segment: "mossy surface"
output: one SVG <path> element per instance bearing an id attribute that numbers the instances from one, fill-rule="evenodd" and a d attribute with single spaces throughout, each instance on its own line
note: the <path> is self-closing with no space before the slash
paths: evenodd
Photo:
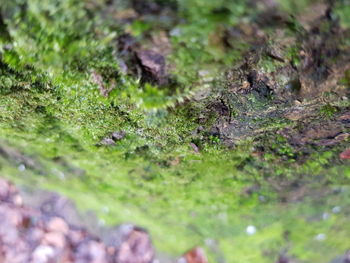
<path id="1" fill-rule="evenodd" d="M 244 96 L 245 103 L 231 108 L 230 117 L 245 125 L 251 125 L 254 130 L 234 143 L 234 148 L 227 147 L 218 135 L 207 132 L 219 116 L 215 110 L 203 119 L 202 115 L 219 96 L 227 94 L 223 72 L 239 64 L 251 44 L 242 40 L 230 40 L 236 46 L 227 48 L 219 36 L 228 28 L 251 21 L 256 15 L 256 10 L 250 8 L 245 1 L 233 1 L 229 4 L 224 1 L 199 0 L 183 1 L 159 1 L 160 5 L 177 5 L 169 19 L 162 24 L 152 15 L 143 15 L 129 24 L 112 19 L 131 7 L 128 1 L 114 10 L 115 16 L 105 11 L 105 1 L 93 1 L 15 0 L 0 4 L 2 15 L 0 22 L 0 175 L 22 185 L 57 191 L 73 199 L 81 210 L 93 210 L 102 223 L 110 225 L 129 222 L 147 227 L 158 250 L 175 257 L 195 245 L 202 245 L 208 253 L 211 262 L 274 262 L 280 253 L 286 253 L 302 262 L 328 262 L 350 248 L 350 229 L 347 225 L 350 213 L 350 170 L 348 160 L 339 160 L 339 153 L 350 146 L 348 139 L 332 146 L 313 144 L 298 147 L 277 132 L 287 128 L 302 130 L 302 123 L 285 118 L 283 114 L 269 114 L 271 106 L 276 106 L 279 111 L 282 106 L 271 105 L 271 96 L 260 97 L 254 93 Z M 167 58 L 175 85 L 168 88 L 141 83 L 138 77 L 124 74 L 118 61 L 117 37 L 125 31 L 131 32 L 139 42 L 146 41 L 149 34 L 163 30 L 170 31 L 171 52 Z M 313 124 L 331 122 L 349 110 L 349 100 L 331 96 L 314 107 L 309 122 Z M 256 66 L 267 74 L 273 73 L 285 63 L 263 56 Z M 98 87 L 91 79 L 92 72 L 98 72 L 106 83 L 113 83 L 114 88 L 107 97 L 101 95 Z M 101 141 L 115 131 L 125 131 L 127 136 L 113 145 L 101 145 Z M 346 11 L 347 1 L 340 1 L 336 11 L 344 28 L 348 25 Z M 295 65 L 299 63 L 297 46 L 291 46 L 286 55 Z M 283 10 L 290 12 L 295 1 L 281 1 Z M 255 234 L 249 236 L 245 230 L 250 224 L 258 229 Z M 301 1 L 298 10 L 308 7 L 310 1 Z M 224 96 L 225 103 L 235 106 L 229 96 Z M 211 90 L 198 100 L 198 93 L 207 89 Z M 347 72 L 342 85 L 346 85 Z M 206 80 L 200 72 L 205 72 Z"/>

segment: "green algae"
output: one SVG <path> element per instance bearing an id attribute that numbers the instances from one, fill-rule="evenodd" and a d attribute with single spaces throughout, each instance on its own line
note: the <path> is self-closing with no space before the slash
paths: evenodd
<path id="1" fill-rule="evenodd" d="M 41 1 L 31 0 L 27 11 L 15 11 L 25 1 L 15 1 L 5 7 L 9 16 L 5 19 L 9 36 L 1 41 L 0 88 L 0 129 L 1 145 L 17 153 L 17 157 L 0 154 L 0 170 L 2 175 L 20 184 L 58 191 L 75 200 L 80 210 L 93 210 L 107 225 L 131 222 L 148 228 L 158 249 L 175 257 L 197 244 L 204 246 L 214 263 L 222 256 L 227 262 L 273 262 L 280 253 L 286 250 L 288 254 L 305 262 L 328 261 L 347 250 L 350 233 L 346 225 L 349 218 L 349 188 L 350 171 L 346 161 L 340 161 L 337 154 L 350 145 L 348 141 L 334 148 L 320 147 L 300 161 L 302 155 L 284 139 L 272 134 L 291 123 L 281 118 L 263 118 L 263 127 L 268 132 L 265 140 L 257 137 L 244 140 L 231 150 L 222 145 L 219 138 L 212 135 L 202 137 L 192 134 L 199 127 L 198 118 L 204 107 L 201 103 L 179 103 L 202 86 L 198 71 L 212 64 L 224 69 L 237 61 L 245 48 L 227 53 L 220 51 L 221 47 L 209 44 L 210 35 L 222 26 L 232 26 L 250 13 L 242 0 L 227 6 L 227 10 L 214 10 L 218 4 L 211 1 L 179 1 L 179 15 L 188 21 L 175 26 L 180 29 L 181 35 L 171 37 L 174 50 L 168 60 L 176 65 L 172 74 L 176 77 L 179 87 L 176 91 L 162 90 L 150 85 L 142 85 L 135 77 L 122 75 L 115 58 L 113 42 L 118 29 L 108 27 L 98 15 L 91 19 L 83 1 L 64 1 L 56 5 L 52 0 Z M 107 99 L 101 96 L 97 86 L 90 81 L 91 69 L 100 73 L 105 79 L 114 78 L 116 87 Z M 112 131 L 126 131 L 126 137 L 114 146 L 102 147 L 97 144 Z M 261 101 L 253 96 L 249 105 L 252 111 L 258 111 L 267 107 L 269 100 Z M 332 105 L 320 107 L 320 114 L 330 118 L 336 113 Z M 273 61 L 263 61 L 262 67 L 271 72 L 277 68 Z M 142 37 L 143 32 L 153 30 L 151 26 L 143 26 L 134 33 Z M 254 225 L 258 232 L 250 236 L 245 232 L 248 225 Z M 199 154 L 191 147 L 190 143 L 197 143 Z M 298 199 L 298 190 L 309 192 Z M 333 213 L 332 208 L 342 206 L 341 212 Z M 325 240 L 316 240 L 319 234 L 327 235 Z M 296 51 L 292 48 L 289 55 L 294 58 Z M 12 49 L 4 48 L 8 43 L 13 43 Z M 306 188 L 295 187 L 295 181 Z M 27 169 L 17 169 L 22 163 Z M 267 150 L 260 156 L 261 147 Z M 204 126 L 211 127 L 210 119 Z M 213 248 L 213 243 L 217 243 L 218 249 Z"/>

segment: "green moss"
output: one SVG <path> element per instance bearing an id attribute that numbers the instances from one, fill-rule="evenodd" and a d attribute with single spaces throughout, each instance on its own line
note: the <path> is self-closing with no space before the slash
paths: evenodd
<path id="1" fill-rule="evenodd" d="M 327 105 L 323 105 L 320 109 L 320 111 L 321 115 L 327 118 L 331 118 L 332 117 L 338 112 L 338 108 L 333 106 L 329 104 L 325 104 Z"/>
<path id="2" fill-rule="evenodd" d="M 299 14 L 302 12 L 313 3 L 318 2 L 318 0 L 300 0 L 296 1 L 282 0 L 278 0 L 278 2 L 283 10 L 287 12 L 292 15 Z"/>
<path id="3" fill-rule="evenodd" d="M 300 47 L 298 46 L 292 46 L 287 49 L 286 56 L 288 59 L 293 65 L 293 66 L 298 67 L 300 64 L 300 55 L 299 57 Z"/>
<path id="4" fill-rule="evenodd" d="M 335 7 L 335 13 L 338 17 L 340 20 L 340 24 L 345 28 L 349 28 L 350 26 L 350 1 L 348 0 L 340 0 L 342 1 L 337 1 Z"/>
<path id="5" fill-rule="evenodd" d="M 350 234 L 345 222 L 349 220 L 349 211 L 331 215 L 328 221 L 322 220 L 322 213 L 331 211 L 332 207 L 340 205 L 346 207 L 350 201 L 347 186 L 334 194 L 331 190 L 349 184 L 350 174 L 348 165 L 337 157 L 341 148 L 317 149 L 299 162 L 301 154 L 276 132 L 292 123 L 279 117 L 268 117 L 264 111 L 270 106 L 271 98 L 261 99 L 253 94 L 244 98 L 245 104 L 233 110 L 239 120 L 266 133 L 266 140 L 256 136 L 237 143 L 235 149 L 227 149 L 218 137 L 197 132 L 200 125 L 209 131 L 217 115 L 209 116 L 207 122 L 199 124 L 203 109 L 209 103 L 188 100 L 196 91 L 213 86 L 214 91 L 223 89 L 222 80 L 212 83 L 211 77 L 221 78 L 220 73 L 238 60 L 248 45 L 239 41 L 236 49 L 223 49 L 219 41 L 209 42 L 216 32 L 234 25 L 251 13 L 244 2 L 178 1 L 179 22 L 175 26 L 181 34 L 171 36 L 173 48 L 168 61 L 175 65 L 171 73 L 176 80 L 175 89 L 155 87 L 149 84 L 141 85 L 136 77 L 123 75 L 116 60 L 115 37 L 123 28 L 106 21 L 97 13 L 93 17 L 86 1 L 18 0 L 1 5 L 7 25 L 0 28 L 10 34 L 1 42 L 0 87 L 0 146 L 12 150 L 13 157 L 0 153 L 0 173 L 20 184 L 58 191 L 72 198 L 82 210 L 92 210 L 109 225 L 130 221 L 148 228 L 158 250 L 177 256 L 198 243 L 206 248 L 213 263 L 222 255 L 227 262 L 273 262 L 282 248 L 289 248 L 292 255 L 305 261 L 315 262 L 328 260 L 347 249 Z M 115 86 L 108 97 L 101 96 L 98 87 L 90 81 L 92 69 L 101 75 L 105 84 L 115 81 Z M 156 26 L 146 19 L 131 25 L 132 33 L 141 39 Z M 112 132 L 126 131 L 126 137 L 111 146 L 99 146 L 100 141 Z M 302 201 L 291 201 L 300 189 L 303 183 L 311 192 Z M 268 73 L 275 70 L 275 62 L 267 60 L 261 65 Z M 328 116 L 336 114 L 331 106 L 325 106 L 319 110 Z M 257 226 L 256 235 L 248 236 L 245 229 L 249 225 Z M 323 242 L 313 240 L 318 233 L 326 233 L 328 238 Z M 211 239 L 218 242 L 218 250 L 213 251 L 208 243 Z M 199 154 L 191 147 L 191 143 L 198 144 Z M 206 70 L 207 76 L 200 76 L 198 70 Z M 295 49 L 290 49 L 290 58 L 295 57 Z M 22 163 L 27 169 L 16 169 Z M 18 8 L 27 1 L 27 8 Z M 225 3 L 223 10 L 216 7 Z M 343 149 L 350 143 L 344 141 Z M 12 42 L 13 47 L 4 46 Z M 349 105 L 338 105 L 344 109 Z M 269 150 L 259 152 L 264 147 Z M 326 254 L 319 253 L 323 248 Z"/>

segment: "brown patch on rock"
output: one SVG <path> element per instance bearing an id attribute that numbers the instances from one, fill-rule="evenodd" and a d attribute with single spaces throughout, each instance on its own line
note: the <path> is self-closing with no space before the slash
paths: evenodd
<path id="1" fill-rule="evenodd" d="M 155 34 L 155 33 L 145 38 L 142 44 L 138 43 L 136 39 L 129 34 L 123 34 L 118 39 L 119 61 L 122 71 L 126 74 L 135 75 L 143 81 L 141 82 L 147 82 L 158 85 L 165 85 L 169 83 L 168 68 L 165 57 L 171 52 L 171 44 L 165 31 L 162 31 Z"/>
<path id="2" fill-rule="evenodd" d="M 309 30 L 299 36 L 302 44 L 302 49 L 300 53 L 301 64 L 298 70 L 301 83 L 300 97 L 305 98 L 312 98 L 319 97 L 325 92 L 335 92 L 341 94 L 345 93 L 341 86 L 338 85 L 338 81 L 342 78 L 347 70 L 350 69 L 350 50 L 349 46 L 341 44 L 349 33 L 340 28 L 339 23 L 332 18 L 332 7 L 320 4 L 319 8 L 323 11 L 323 16 L 316 16 L 315 20 L 308 22 L 310 26 Z"/>
<path id="3" fill-rule="evenodd" d="M 298 20 L 301 24 L 306 30 L 310 30 L 313 26 L 314 23 L 322 18 L 326 13 L 329 7 L 326 3 L 322 2 L 317 2 L 314 4 L 304 12 L 302 13 L 298 16 Z"/>
<path id="4" fill-rule="evenodd" d="M 147 82 L 154 83 L 161 85 L 165 85 L 168 81 L 166 71 L 166 65 L 164 56 L 159 53 L 149 50 L 142 50 L 136 52 L 136 56 L 141 67 L 142 71 L 142 78 L 143 82 Z"/>
<path id="5" fill-rule="evenodd" d="M 330 146 L 339 143 L 343 140 L 347 138 L 347 133 L 345 133 L 345 127 L 340 123 L 329 121 L 327 122 L 318 123 L 314 124 L 310 124 L 304 123 L 304 127 L 299 130 L 298 129 L 286 128 L 277 132 L 286 138 L 289 142 L 291 144 L 295 146 L 318 145 L 319 146 Z"/>

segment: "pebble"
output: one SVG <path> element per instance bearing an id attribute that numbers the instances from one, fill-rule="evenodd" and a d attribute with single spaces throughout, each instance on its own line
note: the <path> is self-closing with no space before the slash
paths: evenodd
<path id="1" fill-rule="evenodd" d="M 113 139 L 109 138 L 105 138 L 99 143 L 102 145 L 107 146 L 114 145 L 115 143 L 115 141 Z"/>
<path id="2" fill-rule="evenodd" d="M 67 224 L 62 218 L 58 217 L 53 217 L 49 222 L 47 226 L 47 229 L 50 231 L 60 232 L 64 234 L 68 234 L 69 230 L 69 228 Z"/>
<path id="3" fill-rule="evenodd" d="M 322 219 L 325 220 L 329 219 L 330 216 L 329 213 L 325 212 L 324 214 L 323 212 Z"/>
<path id="4" fill-rule="evenodd" d="M 33 262 L 40 263 L 44 263 L 49 262 L 53 259 L 55 255 L 55 251 L 51 246 L 45 245 L 39 245 L 34 251 L 32 256 L 33 258 Z"/>
<path id="5" fill-rule="evenodd" d="M 118 132 L 113 132 L 112 134 L 112 138 L 114 141 L 118 141 L 123 139 L 125 137 L 126 133 L 123 131 L 116 131 Z"/>
<path id="6" fill-rule="evenodd" d="M 61 213 L 61 209 L 36 209 L 25 205 L 20 201 L 21 197 L 15 186 L 7 181 L 0 178 L 0 215 L 1 219 L 0 228 L 0 262 L 13 262 L 46 263 L 52 262 L 79 263 L 111 263 L 117 261 L 119 263 L 150 263 L 154 262 L 155 254 L 151 240 L 147 232 L 136 226 L 129 224 L 117 229 L 118 236 L 114 238 L 112 243 L 108 244 L 108 248 L 96 237 L 92 235 L 81 226 L 68 224 Z M 68 201 L 61 196 L 57 196 L 50 201 L 50 206 L 62 208 L 62 200 Z M 41 208 L 47 201 L 42 200 Z"/>

